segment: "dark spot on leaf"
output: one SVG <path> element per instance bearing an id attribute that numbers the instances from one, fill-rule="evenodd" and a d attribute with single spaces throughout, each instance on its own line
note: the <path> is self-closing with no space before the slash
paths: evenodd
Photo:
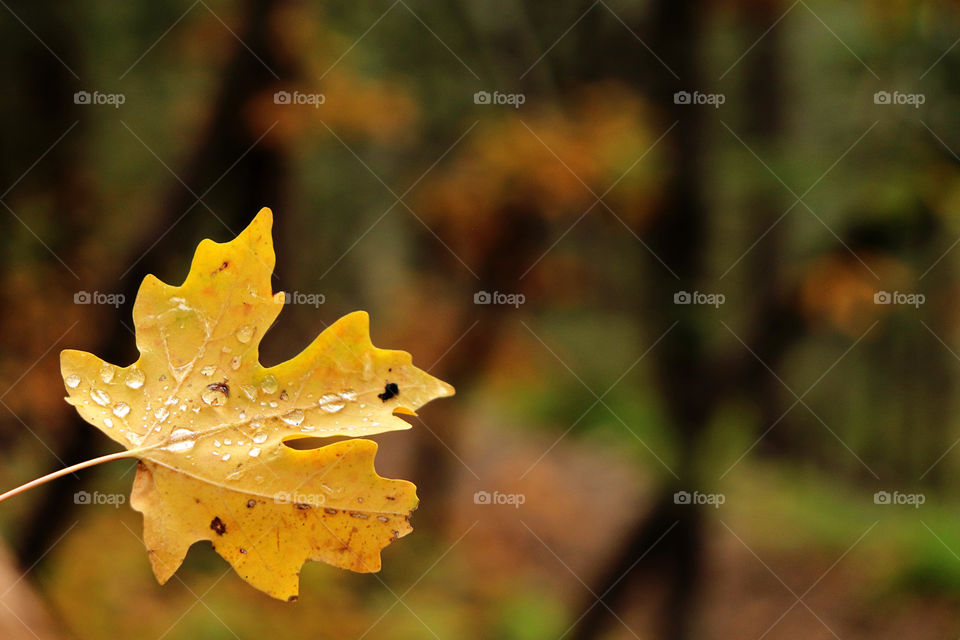
<path id="1" fill-rule="evenodd" d="M 383 393 L 378 394 L 378 397 L 384 402 L 398 395 L 399 395 L 399 386 L 395 383 L 390 382 L 385 385 Z"/>
<path id="2" fill-rule="evenodd" d="M 220 267 L 213 272 L 212 271 L 212 275 L 214 275 L 222 271 L 228 267 L 229 265 L 229 261 L 224 261 L 220 266 Z"/>
<path id="3" fill-rule="evenodd" d="M 282 390 L 279 397 L 281 401 L 286 401 L 288 398 L 288 394 L 286 390 Z"/>
<path id="4" fill-rule="evenodd" d="M 396 496 L 386 496 L 384 497 L 388 500 L 394 501 L 396 500 Z"/>
<path id="5" fill-rule="evenodd" d="M 295 595 L 288 597 L 288 602 L 294 602 L 298 601 L 299 597 Z"/>
<path id="6" fill-rule="evenodd" d="M 256 505 L 256 501 L 252 499 L 249 499 L 247 503 L 247 508 L 252 508 Z"/>
<path id="7" fill-rule="evenodd" d="M 219 382 L 208 385 L 207 386 L 208 389 L 216 392 L 223 393 L 227 397 L 229 397 L 229 387 L 224 380 L 223 382 Z"/>
<path id="8" fill-rule="evenodd" d="M 226 531 L 226 526 L 219 517 L 215 517 L 210 524 L 210 528 L 215 531 L 219 535 L 223 535 Z"/>
<path id="9" fill-rule="evenodd" d="M 336 514 L 337 512 L 337 510 L 332 508 L 325 508 L 324 511 L 328 514 Z"/>
<path id="10" fill-rule="evenodd" d="M 303 510 L 307 510 L 312 509 L 312 506 L 308 504 L 304 503 L 295 503 L 294 505 L 296 509 Z"/>
<path id="11" fill-rule="evenodd" d="M 246 554 L 247 552 L 247 550 L 246 549 L 241 547 L 240 549 L 239 547 L 239 552 L 242 554 Z"/>

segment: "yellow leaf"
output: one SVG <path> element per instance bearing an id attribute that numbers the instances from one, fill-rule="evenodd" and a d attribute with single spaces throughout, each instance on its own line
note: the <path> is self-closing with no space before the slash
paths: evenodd
<path id="1" fill-rule="evenodd" d="M 272 212 L 265 207 L 238 237 L 225 244 L 201 241 L 184 284 L 171 287 L 152 276 L 144 278 L 133 311 L 140 358 L 129 367 L 118 367 L 83 351 L 64 350 L 60 362 L 70 404 L 87 420 L 140 459 L 130 504 L 144 515 L 144 539 L 156 577 L 162 584 L 174 574 L 192 543 L 207 539 L 247 582 L 277 599 L 296 599 L 301 565 L 310 559 L 361 572 L 379 571 L 381 548 L 411 531 L 408 518 L 418 502 L 412 483 L 381 478 L 374 470 L 375 442 L 354 438 L 314 449 L 296 450 L 283 443 L 303 437 L 364 436 L 411 427 L 394 413 L 411 413 L 434 398 L 452 395 L 454 388 L 413 366 L 409 353 L 375 348 L 370 340 L 367 313 L 355 311 L 330 326 L 296 357 L 268 369 L 258 362 L 258 344 L 284 306 L 283 293 L 272 294 L 271 277 L 275 260 L 271 238 Z"/>

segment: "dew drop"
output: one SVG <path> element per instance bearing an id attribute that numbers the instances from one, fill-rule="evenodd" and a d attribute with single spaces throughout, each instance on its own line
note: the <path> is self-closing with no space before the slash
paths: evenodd
<path id="1" fill-rule="evenodd" d="M 281 420 L 288 424 L 292 426 L 299 426 L 303 422 L 304 418 L 304 414 L 302 410 L 296 409 L 292 411 L 281 417 Z"/>
<path id="2" fill-rule="evenodd" d="M 214 446 L 217 447 L 221 447 L 221 442 L 218 440 L 214 440 Z"/>
<path id="3" fill-rule="evenodd" d="M 268 435 L 263 431 L 257 431 L 252 437 L 252 441 L 257 444 L 262 444 L 268 439 Z"/>
<path id="4" fill-rule="evenodd" d="M 240 356 L 235 356 L 231 361 L 230 366 L 232 370 L 238 370 L 242 364 L 242 360 Z"/>
<path id="5" fill-rule="evenodd" d="M 74 388 L 78 387 L 81 381 L 79 375 L 71 374 L 65 378 L 66 385 L 70 388 Z"/>
<path id="6" fill-rule="evenodd" d="M 224 454 L 221 458 L 222 461 L 227 461 L 230 459 L 231 455 L 229 454 Z"/>
<path id="7" fill-rule="evenodd" d="M 157 420 L 161 422 L 165 421 L 169 415 L 169 410 L 164 407 L 160 407 L 155 411 L 154 415 Z"/>
<path id="8" fill-rule="evenodd" d="M 235 334 L 236 339 L 240 342 L 244 344 L 249 343 L 253 335 L 255 330 L 254 326 L 250 325 L 244 325 L 237 330 Z"/>
<path id="9" fill-rule="evenodd" d="M 200 373 L 205 376 L 212 376 L 216 371 L 217 367 L 214 365 L 209 365 L 202 368 Z"/>
<path id="10" fill-rule="evenodd" d="M 107 428 L 111 428 L 113 427 L 113 423 L 112 419 L 108 417 L 103 419 L 104 424 Z"/>
<path id="11" fill-rule="evenodd" d="M 145 375 L 138 367 L 134 365 L 127 370 L 125 382 L 126 386 L 132 389 L 137 389 L 143 386 L 145 379 Z"/>
<path id="12" fill-rule="evenodd" d="M 257 391 L 256 387 L 249 385 L 241 385 L 240 388 L 241 392 L 251 401 L 255 401 L 257 397 Z"/>
<path id="13" fill-rule="evenodd" d="M 352 402 L 356 400 L 357 396 L 357 392 L 351 389 L 347 389 L 349 390 L 344 390 L 340 392 L 339 396 L 343 401 Z"/>
<path id="14" fill-rule="evenodd" d="M 110 398 L 109 394 L 102 390 L 96 389 L 91 389 L 90 394 L 91 399 L 99 405 L 104 406 L 108 405 L 110 401 Z"/>
<path id="15" fill-rule="evenodd" d="M 226 445 L 230 445 L 232 444 L 232 440 L 228 438 L 224 440 L 224 444 Z"/>
<path id="16" fill-rule="evenodd" d="M 130 406 L 123 402 L 118 402 L 113 405 L 113 413 L 116 417 L 120 418 L 124 418 L 128 415 L 130 411 Z"/>
<path id="17" fill-rule="evenodd" d="M 301 427 L 301 431 L 304 432 L 311 432 L 315 430 L 315 426 L 309 425 L 305 425 Z"/>
<path id="18" fill-rule="evenodd" d="M 261 391 L 266 394 L 272 394 L 276 392 L 278 388 L 278 382 L 276 378 L 271 375 L 267 375 L 261 382 L 260 387 Z"/>
<path id="19" fill-rule="evenodd" d="M 100 372 L 100 376 L 103 382 L 108 383 L 112 382 L 115 374 L 115 370 L 113 366 L 105 362 L 101 367 Z"/>
<path id="20" fill-rule="evenodd" d="M 329 413 L 336 413 L 343 409 L 345 405 L 339 395 L 335 394 L 324 394 L 319 399 L 318 404 L 321 409 Z"/>
<path id="21" fill-rule="evenodd" d="M 184 451 L 192 449 L 195 444 L 195 432 L 182 428 L 178 428 L 173 431 L 170 436 L 171 444 L 164 448 L 168 451 Z"/>
<path id="22" fill-rule="evenodd" d="M 211 406 L 223 406 L 226 402 L 226 397 L 224 393 L 217 388 L 205 388 L 201 394 L 201 398 L 204 403 Z"/>
<path id="23" fill-rule="evenodd" d="M 128 431 L 123 434 L 130 442 L 136 446 L 139 446 L 144 442 L 145 436 Z"/>
<path id="24" fill-rule="evenodd" d="M 251 448 L 248 452 L 249 457 L 255 457 L 259 456 L 260 452 L 261 451 L 259 447 L 253 447 L 255 448 Z"/>

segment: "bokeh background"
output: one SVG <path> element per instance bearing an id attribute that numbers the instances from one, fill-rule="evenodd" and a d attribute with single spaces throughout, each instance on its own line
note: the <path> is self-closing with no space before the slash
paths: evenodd
<path id="1" fill-rule="evenodd" d="M 286 360 L 344 312 L 368 309 L 375 345 L 410 350 L 417 364 L 458 387 L 458 395 L 425 408 L 411 430 L 380 436 L 379 473 L 416 481 L 421 499 L 412 535 L 386 548 L 379 576 L 353 574 L 315 563 L 304 568 L 299 604 L 277 603 L 244 584 L 206 544 L 197 544 L 168 586 L 155 584 L 140 538 L 141 516 L 126 505 L 75 505 L 77 490 L 127 496 L 134 462 L 117 462 L 70 476 L 0 504 L 0 622 L 4 638 L 211 638 L 808 639 L 954 638 L 960 634 L 960 460 L 957 388 L 960 377 L 960 156 L 960 16 L 954 2 L 784 0 L 531 2 L 303 2 L 288 0 L 47 3 L 0 1 L 0 485 L 5 488 L 116 447 L 65 405 L 58 351 L 78 347 L 123 365 L 135 360 L 130 306 L 145 273 L 180 283 L 200 239 L 229 240 L 266 204 L 276 211 L 276 287 L 323 304 L 290 304 L 263 343 L 264 363 Z"/>

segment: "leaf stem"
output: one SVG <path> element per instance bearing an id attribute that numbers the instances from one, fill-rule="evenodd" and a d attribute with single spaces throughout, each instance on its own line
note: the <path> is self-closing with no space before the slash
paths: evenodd
<path id="1" fill-rule="evenodd" d="M 0 495 L 0 502 L 40 485 L 69 474 L 84 469 L 103 463 L 131 457 L 135 457 L 143 451 L 142 449 L 133 449 L 121 451 L 84 461 L 79 463 L 53 472 L 33 480 Z"/>

